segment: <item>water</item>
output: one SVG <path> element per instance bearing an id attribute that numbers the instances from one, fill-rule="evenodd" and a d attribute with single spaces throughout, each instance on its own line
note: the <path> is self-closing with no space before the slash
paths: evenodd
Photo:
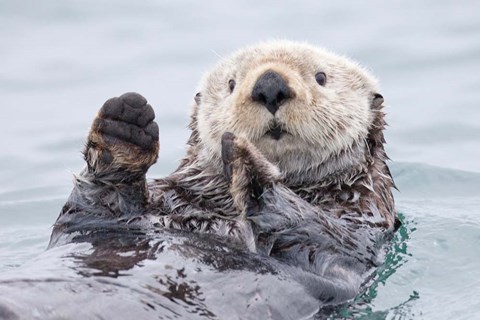
<path id="1" fill-rule="evenodd" d="M 310 42 L 350 56 L 369 68 L 378 76 L 387 105 L 389 127 L 387 131 L 388 153 L 393 160 L 392 169 L 401 193 L 397 193 L 397 204 L 405 225 L 397 235 L 390 258 L 368 290 L 358 298 L 358 304 L 331 317 L 354 316 L 359 318 L 416 319 L 470 319 L 480 317 L 480 160 L 480 6 L 479 2 L 430 1 L 371 1 L 367 4 L 348 2 L 298 1 L 292 6 L 271 1 L 226 2 L 217 0 L 206 3 L 193 1 L 144 1 L 137 3 L 126 1 L 26 1 L 0 0 L 0 151 L 0 272 L 13 272 L 42 252 L 47 244 L 51 226 L 70 191 L 72 173 L 82 168 L 81 150 L 90 123 L 101 104 L 108 98 L 129 91 L 138 91 L 147 97 L 155 109 L 160 128 L 161 150 L 159 161 L 150 171 L 150 177 L 159 177 L 172 171 L 184 151 L 183 146 L 187 138 L 188 109 L 195 93 L 197 81 L 219 58 L 244 45 L 271 38 L 285 38 Z"/>

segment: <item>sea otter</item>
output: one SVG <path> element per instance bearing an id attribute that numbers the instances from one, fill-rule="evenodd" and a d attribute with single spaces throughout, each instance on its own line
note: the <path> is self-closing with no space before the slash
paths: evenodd
<path id="1" fill-rule="evenodd" d="M 54 227 L 50 247 L 71 241 L 86 233 L 84 226 L 90 223 L 90 231 L 95 221 L 109 222 L 119 228 L 140 228 L 146 230 L 177 229 L 194 233 L 211 234 L 255 254 L 273 259 L 288 268 L 296 268 L 304 271 L 295 274 L 296 280 L 304 284 L 313 295 L 325 304 L 339 304 L 355 297 L 365 280 L 365 274 L 379 263 L 378 258 L 382 242 L 396 227 L 396 215 L 392 193 L 394 183 L 386 163 L 388 158 L 385 152 L 383 98 L 379 93 L 377 82 L 365 69 L 345 58 L 307 44 L 284 41 L 273 41 L 246 48 L 221 61 L 202 81 L 192 109 L 190 127 L 192 132 L 187 144 L 186 154 L 177 169 L 167 177 L 147 182 L 145 173 L 156 161 L 159 150 L 159 132 L 153 109 L 140 94 L 130 93 L 108 100 L 100 110 L 91 128 L 84 152 L 86 167 L 75 179 L 75 186 Z"/>

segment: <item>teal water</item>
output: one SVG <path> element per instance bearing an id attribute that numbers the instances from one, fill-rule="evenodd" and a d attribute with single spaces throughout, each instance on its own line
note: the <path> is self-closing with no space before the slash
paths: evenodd
<path id="1" fill-rule="evenodd" d="M 332 315 L 332 319 L 355 317 L 361 319 L 475 319 L 480 317 L 480 132 L 480 7 L 479 2 L 397 1 L 386 4 L 380 0 L 367 3 L 302 1 L 289 5 L 269 1 L 244 1 L 240 3 L 179 1 L 175 2 L 81 1 L 51 1 L 47 2 L 0 0 L 0 161 L 0 272 L 12 272 L 43 252 L 47 244 L 52 225 L 70 191 L 72 174 L 82 167 L 81 149 L 95 112 L 107 98 L 129 91 L 138 91 L 147 97 L 155 109 L 160 128 L 161 150 L 159 162 L 151 169 L 150 178 L 162 176 L 173 170 L 184 151 L 183 146 L 188 136 L 188 112 L 200 75 L 222 56 L 246 44 L 272 38 L 303 40 L 329 48 L 358 60 L 378 76 L 387 105 L 389 127 L 387 131 L 388 153 L 393 160 L 392 170 L 400 191 L 396 194 L 397 206 L 404 224 L 396 236 L 386 263 L 355 305 Z"/>

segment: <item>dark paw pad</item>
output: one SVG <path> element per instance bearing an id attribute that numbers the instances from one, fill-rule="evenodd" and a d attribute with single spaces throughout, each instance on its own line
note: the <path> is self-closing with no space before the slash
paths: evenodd
<path id="1" fill-rule="evenodd" d="M 94 120 L 93 129 L 104 135 L 116 138 L 139 146 L 144 149 L 150 149 L 154 147 L 159 137 L 158 125 L 154 121 L 155 115 L 152 107 L 147 102 L 145 98 L 139 94 L 135 93 L 127 93 L 122 96 L 110 99 L 103 105 L 99 112 L 98 117 Z"/>
<path id="2" fill-rule="evenodd" d="M 149 149 L 153 148 L 159 137 L 158 126 L 155 122 L 152 122 L 144 128 L 141 128 L 128 123 L 107 119 L 97 118 L 94 122 L 94 128 L 98 130 L 102 134 L 122 140 L 126 142 L 134 144 L 144 149 Z"/>

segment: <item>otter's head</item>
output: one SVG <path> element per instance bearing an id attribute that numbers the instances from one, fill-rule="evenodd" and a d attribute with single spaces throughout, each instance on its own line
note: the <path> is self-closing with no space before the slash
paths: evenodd
<path id="1" fill-rule="evenodd" d="M 262 44 L 244 49 L 221 61 L 203 80 L 194 110 L 194 129 L 200 153 L 200 159 L 219 164 L 221 151 L 221 137 L 223 133 L 229 131 L 250 141 L 287 176 L 306 176 L 310 173 L 317 175 L 321 170 L 323 176 L 343 169 L 365 159 L 367 139 L 375 117 L 375 108 L 381 105 L 383 98 L 377 92 L 377 81 L 357 64 L 323 49 L 300 43 L 277 41 Z M 318 169 L 335 158 L 335 166 L 330 165 L 325 169 Z"/>

